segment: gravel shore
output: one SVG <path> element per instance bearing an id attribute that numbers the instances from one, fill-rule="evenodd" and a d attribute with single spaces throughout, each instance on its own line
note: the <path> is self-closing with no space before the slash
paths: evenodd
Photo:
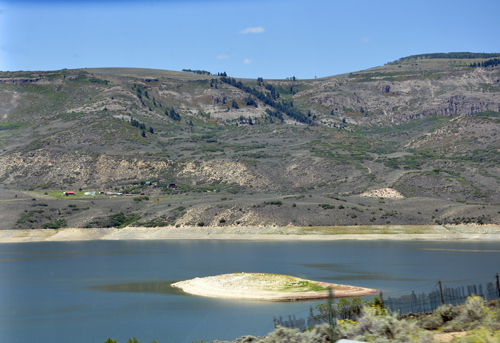
<path id="1" fill-rule="evenodd" d="M 129 227 L 121 229 L 111 228 L 64 228 L 56 230 L 50 229 L 0 230 L 0 243 L 52 241 L 112 240 L 184 240 L 188 239 L 205 240 L 265 240 L 288 241 L 345 240 L 457 240 L 500 241 L 500 225 L 408 226 L 362 226 L 340 227 L 317 227 L 313 228 L 305 227 L 244 226 L 224 227 L 158 227 L 154 228 L 136 227 Z"/>

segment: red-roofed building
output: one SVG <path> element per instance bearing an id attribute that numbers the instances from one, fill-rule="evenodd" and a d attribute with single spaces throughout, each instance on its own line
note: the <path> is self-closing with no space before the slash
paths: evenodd
<path id="1" fill-rule="evenodd" d="M 75 192 L 73 191 L 65 191 L 64 193 L 66 196 L 71 195 L 75 195 Z"/>

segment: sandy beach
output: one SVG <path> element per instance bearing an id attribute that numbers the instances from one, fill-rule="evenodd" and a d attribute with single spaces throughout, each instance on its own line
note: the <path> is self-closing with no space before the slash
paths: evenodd
<path id="1" fill-rule="evenodd" d="M 438 225 L 428 226 L 395 226 L 357 226 L 335 227 L 285 227 L 265 226 L 203 227 L 157 227 L 153 228 L 139 227 L 128 227 L 120 229 L 112 228 L 62 228 L 57 230 L 49 229 L 0 230 L 0 243 L 55 241 L 117 240 L 229 240 L 309 241 L 330 240 L 437 240 L 500 241 L 500 225 L 458 225 L 442 226 Z"/>
<path id="2" fill-rule="evenodd" d="M 329 294 L 328 288 L 334 289 L 334 297 L 347 297 L 364 296 L 376 293 L 375 289 L 313 281 L 291 276 L 274 274 L 260 273 L 234 273 L 193 279 L 179 282 L 172 284 L 172 287 L 180 288 L 185 292 L 196 295 L 208 297 L 235 299 L 270 301 L 290 301 L 320 299 L 328 298 Z"/>

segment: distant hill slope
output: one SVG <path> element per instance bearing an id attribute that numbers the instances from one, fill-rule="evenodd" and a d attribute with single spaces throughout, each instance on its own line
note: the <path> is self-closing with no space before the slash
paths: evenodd
<path id="1" fill-rule="evenodd" d="M 404 58 L 387 65 L 353 73 L 312 80 L 254 80 L 161 70 L 130 68 L 100 68 L 38 72 L 0 72 L 0 181 L 4 188 L 41 192 L 88 189 L 159 196 L 206 194 L 216 192 L 236 203 L 258 205 L 268 200 L 253 202 L 252 197 L 262 198 L 266 193 L 293 193 L 298 203 L 306 194 L 322 195 L 326 205 L 341 204 L 335 198 L 360 195 L 367 191 L 391 188 L 402 194 L 407 205 L 411 198 L 432 199 L 419 205 L 442 201 L 463 206 L 455 212 L 460 221 L 496 221 L 493 211 L 488 220 L 479 213 L 468 213 L 467 204 L 500 204 L 499 186 L 500 178 L 500 66 L 471 67 L 471 63 L 486 61 L 490 56 L 478 58 L 464 53 L 463 58 L 434 58 L 432 54 L 423 59 Z M 346 224 L 394 221 L 395 212 L 383 218 L 375 208 L 362 215 L 355 210 L 350 210 L 336 219 Z M 279 217 L 280 206 L 275 203 L 253 208 L 261 218 Z M 165 215 L 172 224 L 181 219 L 173 209 L 165 209 Z M 427 217 L 424 222 L 452 220 L 451 214 Z M 409 213 L 400 218 L 400 223 L 411 222 Z M 201 212 L 192 212 L 192 220 L 203 217 Z M 144 187 L 145 181 L 153 181 L 154 187 Z M 398 205 L 390 208 L 397 212 Z"/>
<path id="2" fill-rule="evenodd" d="M 435 53 L 414 55 L 398 59 L 397 62 L 410 61 L 425 59 L 486 59 L 491 58 L 500 57 L 500 53 L 482 53 L 460 52 L 451 52 L 449 53 Z"/>

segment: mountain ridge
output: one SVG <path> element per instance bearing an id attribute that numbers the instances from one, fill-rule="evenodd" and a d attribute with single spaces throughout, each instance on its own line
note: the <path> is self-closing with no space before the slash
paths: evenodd
<path id="1" fill-rule="evenodd" d="M 52 213 L 33 207 L 29 197 L 10 204 L 14 212 L 2 215 L 2 229 L 42 227 L 64 219 L 67 225 L 96 227 L 105 226 L 116 220 L 126 223 L 128 219 L 148 225 L 195 225 L 200 222 L 226 224 L 332 225 L 376 224 L 498 223 L 500 196 L 496 190 L 500 181 L 499 157 L 500 117 L 500 66 L 474 67 L 473 63 L 486 62 L 488 58 L 432 59 L 415 60 L 404 59 L 368 70 L 318 79 L 300 80 L 244 79 L 180 72 L 132 68 L 95 68 L 39 72 L 0 72 L 0 181 L 8 200 L 16 194 L 37 194 L 53 204 L 60 203 L 62 190 L 77 190 L 77 198 L 89 207 L 88 211 L 76 211 L 58 206 Z M 129 193 L 135 198 L 148 197 L 159 202 L 100 196 L 102 208 L 98 210 L 82 193 L 86 190 Z M 360 194 L 385 188 L 393 189 L 403 195 L 403 199 L 362 198 Z M 208 194 L 219 204 L 212 208 L 201 199 Z"/>

